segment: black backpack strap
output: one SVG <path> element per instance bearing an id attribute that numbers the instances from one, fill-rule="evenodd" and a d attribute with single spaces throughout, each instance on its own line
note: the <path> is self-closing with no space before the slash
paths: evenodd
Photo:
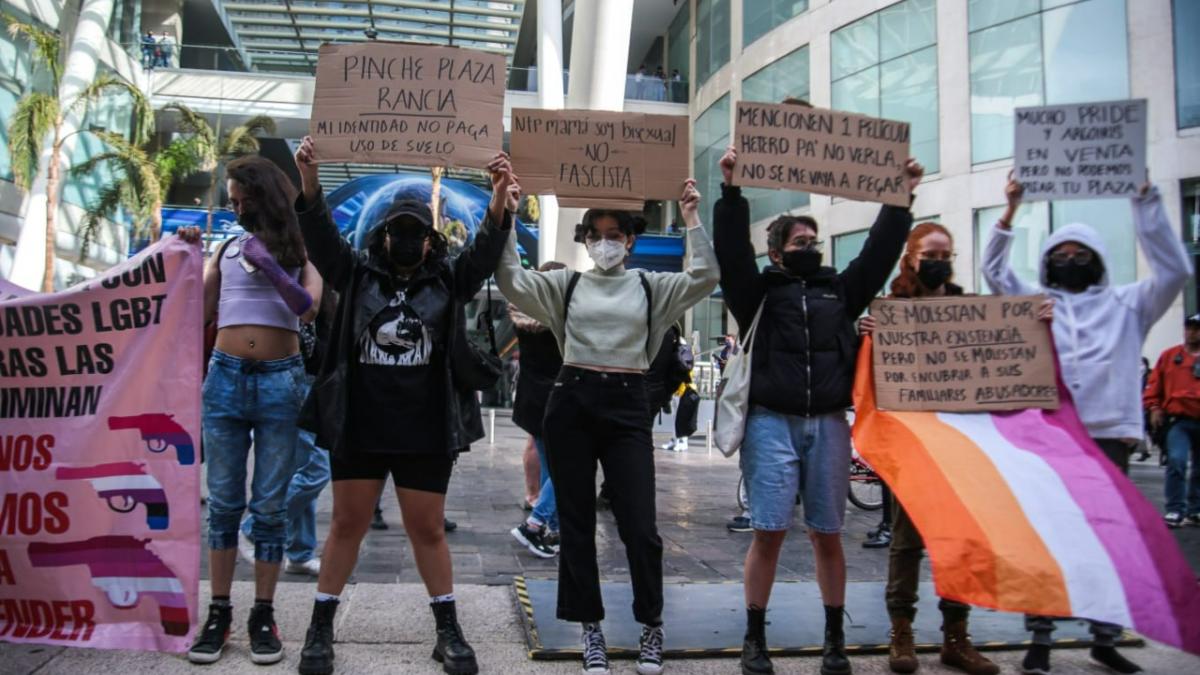
<path id="1" fill-rule="evenodd" d="M 573 294 L 581 276 L 580 272 L 577 271 L 572 274 L 567 286 L 564 297 L 563 324 L 563 333 L 566 334 L 566 325 L 569 314 L 570 305 Z"/>
<path id="2" fill-rule="evenodd" d="M 645 273 L 639 271 L 638 274 L 640 282 L 646 297 L 647 305 L 646 322 L 647 328 L 646 351 L 648 354 L 651 347 L 651 331 L 653 308 L 653 295 L 652 290 Z"/>
<path id="3" fill-rule="evenodd" d="M 491 353 L 496 356 L 499 356 L 495 335 L 495 331 L 492 313 L 492 306 L 491 281 L 490 279 L 485 283 L 486 287 L 486 298 L 487 306 L 485 314 L 486 320 L 486 325 Z"/>

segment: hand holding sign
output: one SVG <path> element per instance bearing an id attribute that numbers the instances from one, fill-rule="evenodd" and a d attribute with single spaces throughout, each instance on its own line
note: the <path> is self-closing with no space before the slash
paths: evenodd
<path id="1" fill-rule="evenodd" d="M 719 166 L 722 172 L 725 185 L 733 185 L 733 173 L 736 166 L 737 158 L 737 151 L 734 145 L 727 146 L 725 153 L 719 161 Z"/>
<path id="2" fill-rule="evenodd" d="M 309 202 L 315 198 L 320 189 L 318 167 L 314 158 L 314 144 L 312 136 L 305 136 L 295 154 L 295 160 L 298 171 L 301 177 L 301 183 L 302 191 L 305 201 Z"/>
<path id="3" fill-rule="evenodd" d="M 699 192 L 695 188 L 696 183 L 695 179 L 690 178 L 685 181 L 683 192 L 680 201 L 680 206 L 684 221 L 687 227 L 691 228 L 700 226 L 700 220 L 698 212 L 701 197 Z"/>

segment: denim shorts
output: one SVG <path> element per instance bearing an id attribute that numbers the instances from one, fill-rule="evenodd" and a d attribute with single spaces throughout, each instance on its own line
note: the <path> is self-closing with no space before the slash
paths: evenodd
<path id="1" fill-rule="evenodd" d="M 308 390 L 308 381 L 300 355 L 268 361 L 245 359 L 214 351 L 202 390 L 202 428 L 207 468 L 209 545 L 214 551 L 236 547 L 241 519 L 247 507 L 253 516 L 252 529 L 256 561 L 279 562 L 283 556 L 287 515 L 286 497 L 292 477 L 306 458 L 301 455 L 297 417 Z M 246 494 L 248 460 L 252 449 L 254 454 L 249 501 Z"/>
<path id="2" fill-rule="evenodd" d="M 752 406 L 748 415 L 740 462 L 749 501 L 751 525 L 755 530 L 778 531 L 791 529 L 797 494 L 802 500 L 807 529 L 820 533 L 840 533 L 843 527 L 849 483 L 851 449 L 849 428 L 844 411 L 809 417 L 777 413 L 759 406 Z"/>

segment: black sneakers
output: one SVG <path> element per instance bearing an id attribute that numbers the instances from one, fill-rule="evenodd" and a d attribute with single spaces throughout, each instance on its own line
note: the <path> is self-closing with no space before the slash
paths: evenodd
<path id="1" fill-rule="evenodd" d="M 610 671 L 605 638 L 598 623 L 584 623 L 582 637 L 583 649 L 583 672 L 590 675 L 609 675 Z"/>
<path id="2" fill-rule="evenodd" d="M 559 551 L 547 541 L 545 526 L 534 529 L 527 521 L 521 523 L 515 528 L 511 530 L 511 534 L 534 555 L 540 558 L 546 559 L 555 557 Z"/>
<path id="3" fill-rule="evenodd" d="M 1049 675 L 1051 671 L 1050 662 L 1050 645 L 1034 644 L 1030 646 L 1023 660 L 1021 668 L 1021 672 L 1026 675 Z"/>
<path id="4" fill-rule="evenodd" d="M 431 658 L 443 664 L 443 672 L 452 675 L 475 675 L 479 671 L 474 651 L 466 641 L 457 620 L 455 601 L 431 603 L 430 605 L 435 618 L 436 626 L 437 642 Z"/>
<path id="5" fill-rule="evenodd" d="M 863 548 L 870 549 L 889 548 L 892 540 L 892 532 L 888 523 L 882 522 L 877 529 L 873 530 L 868 533 L 868 538 L 862 545 Z"/>
<path id="6" fill-rule="evenodd" d="M 232 622 L 232 607 L 227 604 L 221 606 L 210 604 L 208 617 L 203 627 L 189 651 L 187 657 L 190 662 L 198 664 L 209 664 L 214 663 L 220 659 L 225 645 L 228 639 Z"/>
<path id="7" fill-rule="evenodd" d="M 636 663 L 636 672 L 640 675 L 660 675 L 663 671 L 663 657 L 665 634 L 662 625 L 654 626 L 643 626 L 640 641 L 640 647 L 639 656 Z"/>
<path id="8" fill-rule="evenodd" d="M 266 665 L 279 662 L 283 657 L 283 646 L 280 639 L 278 629 L 273 617 L 273 609 L 272 605 L 256 603 L 251 611 L 248 623 L 252 663 Z"/>
<path id="9" fill-rule="evenodd" d="M 731 532 L 740 533 L 750 532 L 753 531 L 750 519 L 742 514 L 729 520 L 726 525 L 727 530 Z"/>
<path id="10" fill-rule="evenodd" d="M 1090 656 L 1092 661 L 1109 669 L 1118 673 L 1127 674 L 1142 672 L 1142 668 L 1124 657 L 1112 646 L 1095 646 L 1091 648 Z"/>
<path id="11" fill-rule="evenodd" d="M 331 675 L 333 671 L 334 652 L 333 645 L 333 620 L 339 603 L 336 599 L 325 601 L 315 601 L 311 621 L 307 633 L 298 669 L 299 675 Z"/>

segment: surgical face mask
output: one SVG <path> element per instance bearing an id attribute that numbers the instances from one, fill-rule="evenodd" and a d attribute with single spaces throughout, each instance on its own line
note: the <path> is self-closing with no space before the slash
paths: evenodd
<path id="1" fill-rule="evenodd" d="M 589 256 L 598 268 L 605 271 L 615 268 L 623 262 L 628 254 L 624 241 L 604 239 L 603 240 L 587 243 L 587 249 Z"/>
<path id="2" fill-rule="evenodd" d="M 1051 286 L 1056 286 L 1074 293 L 1081 292 L 1099 282 L 1101 272 L 1093 265 L 1083 265 L 1072 263 L 1062 265 L 1051 263 L 1047 270 L 1047 277 Z"/>
<path id="3" fill-rule="evenodd" d="M 953 271 L 951 262 L 947 260 L 930 260 L 924 259 L 920 261 L 917 273 L 918 279 L 922 285 L 929 290 L 935 290 L 944 285 L 952 275 Z"/>
<path id="4" fill-rule="evenodd" d="M 786 251 L 781 254 L 782 265 L 785 270 L 794 276 L 806 277 L 811 275 L 821 268 L 822 256 L 821 251 L 815 248 L 806 248 L 797 250 Z"/>

